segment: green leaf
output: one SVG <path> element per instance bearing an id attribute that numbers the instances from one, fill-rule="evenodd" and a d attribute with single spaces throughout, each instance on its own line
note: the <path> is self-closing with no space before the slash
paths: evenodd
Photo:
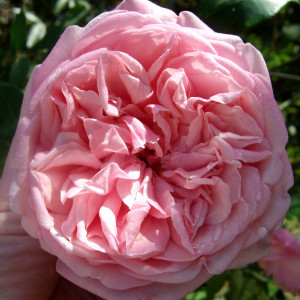
<path id="1" fill-rule="evenodd" d="M 220 275 L 217 275 L 213 277 L 208 281 L 207 280 L 206 286 L 207 296 L 206 300 L 214 299 L 215 294 L 223 287 L 225 283 L 228 278 L 228 274 L 229 273 L 225 272 Z"/>
<path id="2" fill-rule="evenodd" d="M 289 2 L 294 2 L 299 3 L 299 0 L 212 0 L 208 1 L 202 1 L 198 2 L 197 10 L 200 16 L 208 23 L 216 24 L 215 29 L 220 31 L 231 31 L 237 28 L 239 29 L 244 28 L 249 28 L 267 19 L 272 17 Z M 221 29 L 225 27 L 225 30 Z"/>
<path id="3" fill-rule="evenodd" d="M 2 172 L 2 170 L 4 166 L 7 154 L 9 150 L 10 146 L 10 141 L 0 140 L 0 175 Z"/>
<path id="4" fill-rule="evenodd" d="M 233 271 L 230 277 L 230 292 L 226 295 L 228 296 L 227 299 L 236 300 L 241 300 L 241 296 L 244 288 L 245 282 L 245 278 L 243 278 L 243 272 L 240 270 L 237 270 Z"/>
<path id="5" fill-rule="evenodd" d="M 195 291 L 190 293 L 181 300 L 206 300 L 206 292 L 202 290 L 197 290 Z"/>
<path id="6" fill-rule="evenodd" d="M 0 93 L 1 97 L 0 104 L 0 171 L 2 170 L 9 148 L 11 140 L 14 134 L 17 124 L 21 105 L 22 101 L 23 95 L 22 91 L 15 87 L 11 85 L 0 83 Z"/>
<path id="7" fill-rule="evenodd" d="M 283 26 L 282 30 L 285 36 L 286 36 L 291 40 L 295 40 L 295 41 L 299 39 L 300 37 L 300 24 L 293 24 L 289 25 Z"/>
<path id="8" fill-rule="evenodd" d="M 300 192 L 293 194 L 292 197 L 291 205 L 288 212 L 287 213 L 287 217 L 288 219 L 292 219 L 296 217 L 299 221 L 300 219 Z M 294 146 L 294 151 L 298 150 L 299 151 L 300 150 L 295 147 Z M 299 154 L 297 153 L 297 154 L 299 158 Z"/>
<path id="9" fill-rule="evenodd" d="M 31 26 L 27 37 L 26 46 L 29 49 L 33 48 L 37 43 L 43 39 L 46 34 L 46 24 L 42 22 L 37 22 Z"/>
<path id="10" fill-rule="evenodd" d="M 274 15 L 278 13 L 280 9 L 284 7 L 287 3 L 292 2 L 297 2 L 299 1 L 291 0 L 253 0 L 249 1 L 243 1 L 245 6 L 243 7 L 245 11 L 246 13 L 247 11 L 245 23 L 246 27 L 250 27 L 264 20 L 274 16 Z"/>
<path id="11" fill-rule="evenodd" d="M 169 8 L 172 9 L 174 4 L 175 4 L 176 0 L 162 0 L 159 4 L 161 5 Z"/>
<path id="12" fill-rule="evenodd" d="M 69 0 L 57 0 L 55 3 L 53 11 L 54 15 L 56 15 L 60 14 L 63 9 L 67 7 Z"/>
<path id="13" fill-rule="evenodd" d="M 267 285 L 268 289 L 268 291 L 269 297 L 270 295 L 272 297 L 276 295 L 279 290 L 279 288 L 274 282 L 270 280 Z"/>
<path id="14" fill-rule="evenodd" d="M 85 1 L 78 1 L 74 7 L 67 11 L 62 20 L 62 23 L 64 27 L 71 26 L 69 25 L 77 24 L 89 13 L 91 5 Z"/>
<path id="15" fill-rule="evenodd" d="M 10 83 L 22 89 L 24 88 L 28 80 L 29 74 L 30 72 L 31 62 L 27 56 L 22 56 L 15 59 L 11 67 L 10 74 Z"/>
<path id="16" fill-rule="evenodd" d="M 10 34 L 10 42 L 15 52 L 19 52 L 24 46 L 25 44 L 27 31 L 26 26 L 26 20 L 25 15 L 23 10 L 20 10 L 22 11 L 18 14 L 17 14 L 15 19 L 11 27 Z"/>
<path id="17" fill-rule="evenodd" d="M 30 24 L 31 23 L 41 22 L 40 21 L 42 20 L 32 11 L 24 11 L 25 16 L 26 20 L 26 22 Z M 23 9 L 17 7 L 13 9 L 14 13 L 17 15 L 21 13 Z"/>
<path id="18" fill-rule="evenodd" d="M 29 24 L 32 23 L 42 22 L 41 21 L 41 20 L 34 12 L 30 11 L 26 11 L 25 14 L 26 19 Z"/>
<path id="19" fill-rule="evenodd" d="M 13 135 L 19 116 L 21 104 L 22 104 L 23 92 L 16 87 L 8 84 L 0 83 L 0 93 L 1 97 L 0 106 L 0 139 L 9 137 Z"/>
<path id="20" fill-rule="evenodd" d="M 269 297 L 267 293 L 267 288 L 266 284 L 252 276 L 247 275 L 241 268 L 236 270 L 232 271 L 230 278 L 230 290 L 226 295 L 226 299 L 231 300 L 251 300 L 255 299 L 264 300 L 269 300 Z"/>

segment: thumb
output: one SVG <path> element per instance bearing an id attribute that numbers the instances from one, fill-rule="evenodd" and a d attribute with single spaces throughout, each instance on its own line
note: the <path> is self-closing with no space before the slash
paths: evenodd
<path id="1" fill-rule="evenodd" d="M 6 200 L 0 198 L 0 296 L 1 300 L 30 300 L 34 299 L 41 300 L 91 300 L 100 298 L 80 288 L 58 275 L 55 269 L 55 265 L 57 258 L 44 251 L 37 240 L 28 235 L 22 228 L 20 216 L 10 211 L 9 204 Z"/>
<path id="2" fill-rule="evenodd" d="M 0 299 L 7 300 L 48 299 L 52 293 L 56 283 L 58 275 L 55 270 L 55 258 L 41 249 L 39 242 L 31 237 L 22 229 L 20 217 L 16 214 L 10 211 L 8 201 L 0 198 Z"/>

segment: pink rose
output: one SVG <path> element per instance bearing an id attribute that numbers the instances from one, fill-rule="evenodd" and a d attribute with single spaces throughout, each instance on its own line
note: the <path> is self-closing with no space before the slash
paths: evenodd
<path id="1" fill-rule="evenodd" d="M 125 0 L 113 11 L 104 13 L 94 19 L 84 28 L 73 26 L 67 29 L 43 64 L 35 68 L 27 87 L 18 127 L 6 164 L 1 184 L 1 196 L 10 200 L 12 210 L 21 215 L 23 228 L 32 236 L 39 239 L 42 248 L 57 257 L 57 271 L 63 276 L 78 285 L 105 299 L 179 299 L 215 275 L 227 269 L 251 263 L 265 256 L 269 248 L 271 234 L 281 225 L 290 202 L 287 192 L 293 181 L 291 169 L 285 149 L 288 137 L 283 119 L 273 95 L 267 68 L 261 55 L 251 44 L 244 44 L 239 37 L 214 32 L 190 12 L 182 12 L 179 16 L 146 0 Z"/>
<path id="2" fill-rule="evenodd" d="M 291 292 L 296 294 L 300 294 L 300 240 L 295 236 L 291 233 L 283 229 L 280 229 L 273 235 L 272 240 L 272 244 L 270 253 L 264 259 L 259 262 L 260 266 L 264 269 L 268 275 L 272 275 L 276 284 L 283 289 Z"/>

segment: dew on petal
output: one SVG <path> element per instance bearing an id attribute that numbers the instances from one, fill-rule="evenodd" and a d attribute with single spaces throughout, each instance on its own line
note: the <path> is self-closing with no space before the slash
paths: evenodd
<path id="1" fill-rule="evenodd" d="M 258 192 L 256 196 L 256 200 L 258 201 L 262 200 L 262 193 L 260 192 Z"/>
<path id="2" fill-rule="evenodd" d="M 257 234 L 259 238 L 263 238 L 267 235 L 268 231 L 265 227 L 259 227 L 257 231 Z"/>

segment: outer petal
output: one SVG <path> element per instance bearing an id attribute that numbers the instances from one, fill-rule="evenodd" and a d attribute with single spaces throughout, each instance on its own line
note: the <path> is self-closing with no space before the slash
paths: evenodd
<path id="1" fill-rule="evenodd" d="M 268 275 L 272 275 L 275 282 L 279 286 L 283 289 L 291 292 L 295 294 L 300 294 L 300 241 L 296 236 L 284 229 L 281 229 L 276 232 L 272 238 L 272 245 L 270 253 L 263 259 L 259 263 L 261 267 L 265 270 Z"/>
<path id="2" fill-rule="evenodd" d="M 213 32 L 214 31 L 203 22 L 195 15 L 192 13 L 188 11 L 184 11 L 180 13 L 177 22 L 178 24 L 184 27 L 190 27 L 199 29 L 204 30 L 209 32 Z"/>
<path id="3" fill-rule="evenodd" d="M 120 5 L 116 7 L 116 9 L 132 11 L 134 11 L 138 12 L 142 14 L 149 14 L 153 15 L 166 22 L 176 22 L 177 16 L 174 12 L 168 9 L 163 8 L 156 5 L 150 1 L 146 0 L 147 1 L 137 0 L 123 0 Z"/>
<path id="4" fill-rule="evenodd" d="M 60 261 L 58 261 L 57 268 L 58 272 L 64 275 L 64 277 L 78 285 L 97 295 L 101 295 L 104 299 L 125 300 L 123 299 L 138 300 L 144 299 L 161 300 L 159 299 L 170 300 L 179 299 L 185 296 L 189 292 L 195 289 L 208 280 L 211 276 L 203 267 L 199 274 L 196 278 L 189 282 L 183 284 L 179 284 L 153 283 L 145 286 L 127 290 L 126 292 L 113 289 L 109 289 L 100 283 L 98 280 L 85 277 L 86 278 L 80 278 L 74 273 L 65 265 Z"/>
<path id="5" fill-rule="evenodd" d="M 89 31 L 96 25 L 101 22 L 108 17 L 118 13 L 118 11 L 109 11 L 101 14 L 97 17 L 92 20 L 87 26 L 83 27 L 76 26 L 76 25 L 68 27 L 64 32 L 49 55 L 43 63 L 43 64 L 35 67 L 36 76 L 31 76 L 31 78 L 34 78 L 32 88 L 31 86 L 30 90 L 32 94 L 36 91 L 44 80 L 62 63 L 69 60 L 73 55 L 73 51 L 77 44 L 80 38 L 85 35 Z"/>

